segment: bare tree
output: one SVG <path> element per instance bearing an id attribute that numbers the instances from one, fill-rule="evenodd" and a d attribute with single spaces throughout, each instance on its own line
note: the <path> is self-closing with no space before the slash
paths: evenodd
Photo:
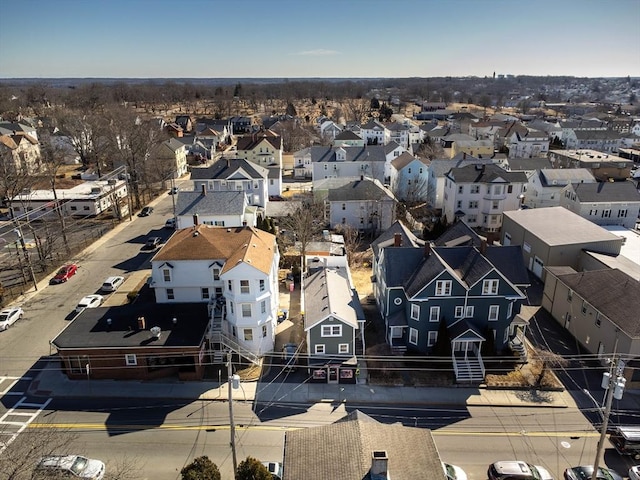
<path id="1" fill-rule="evenodd" d="M 34 178 L 29 174 L 29 170 L 24 160 L 19 158 L 21 154 L 16 152 L 10 148 L 0 145 L 0 198 L 4 199 L 11 213 L 11 208 L 13 200 L 16 196 L 26 189 L 30 188 L 34 183 Z"/>
<path id="2" fill-rule="evenodd" d="M 538 388 L 542 386 L 548 371 L 556 367 L 563 367 L 569 364 L 568 360 L 556 353 L 540 348 L 535 348 L 531 360 L 539 364 L 539 371 L 534 382 L 534 386 Z"/>
<path id="3" fill-rule="evenodd" d="M 63 134 L 65 140 L 72 148 L 78 156 L 84 168 L 88 168 L 92 165 L 96 165 L 98 176 L 101 176 L 101 167 L 99 159 L 98 150 L 101 144 L 100 127 L 98 118 L 90 113 L 82 113 L 78 111 L 66 110 L 60 110 L 56 112 L 56 116 L 58 127 Z"/>
<path id="4" fill-rule="evenodd" d="M 306 254 L 307 248 L 310 242 L 315 240 L 320 237 L 321 233 L 325 226 L 324 217 L 324 207 L 323 203 L 313 199 L 309 199 L 294 207 L 292 207 L 287 215 L 279 219 L 279 226 L 280 230 L 289 230 L 293 235 L 295 240 L 299 246 L 300 254 L 303 259 Z M 304 270 L 304 265 L 301 266 Z"/>
<path id="5" fill-rule="evenodd" d="M 427 176 L 421 176 L 418 172 L 413 175 L 406 177 L 395 177 L 392 189 L 396 198 L 409 204 L 426 201 L 429 189 L 428 180 Z"/>
<path id="6" fill-rule="evenodd" d="M 345 225 L 340 225 L 336 228 L 336 232 L 342 236 L 344 240 L 344 244 L 345 252 L 347 256 L 347 260 L 350 266 L 354 263 L 354 253 L 357 252 L 362 242 L 361 234 L 358 229 L 350 225 L 344 224 Z"/>
<path id="7" fill-rule="evenodd" d="M 342 104 L 344 112 L 348 115 L 348 119 L 352 120 L 359 123 L 365 121 L 370 110 L 370 101 L 366 99 L 362 98 L 348 98 L 343 101 Z"/>

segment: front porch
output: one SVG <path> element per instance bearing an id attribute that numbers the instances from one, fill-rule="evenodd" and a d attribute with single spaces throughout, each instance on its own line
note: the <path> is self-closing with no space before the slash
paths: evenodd
<path id="1" fill-rule="evenodd" d="M 462 319 L 448 327 L 451 338 L 452 362 L 457 383 L 482 383 L 485 378 L 485 367 L 482 360 L 481 351 L 482 342 L 485 340 L 475 328 L 464 319 Z"/>

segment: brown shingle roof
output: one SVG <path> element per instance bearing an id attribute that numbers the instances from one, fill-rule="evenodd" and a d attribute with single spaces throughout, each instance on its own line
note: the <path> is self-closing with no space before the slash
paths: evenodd
<path id="1" fill-rule="evenodd" d="M 246 263 L 267 274 L 270 272 L 276 250 L 275 236 L 267 232 L 250 227 L 217 227 L 205 225 L 197 225 L 199 226 L 178 230 L 152 260 L 157 261 L 226 259 L 223 272 L 228 271 L 239 263 Z"/>

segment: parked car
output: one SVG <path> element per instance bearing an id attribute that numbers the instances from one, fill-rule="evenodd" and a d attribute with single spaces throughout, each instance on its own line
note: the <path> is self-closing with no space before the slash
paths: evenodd
<path id="1" fill-rule="evenodd" d="M 447 480 L 467 480 L 467 476 L 463 469 L 458 466 L 442 462 L 443 469 L 444 469 Z"/>
<path id="2" fill-rule="evenodd" d="M 628 472 L 629 480 L 640 480 L 640 465 L 636 466 L 632 466 L 629 470 Z"/>
<path id="3" fill-rule="evenodd" d="M 262 462 L 262 463 L 267 469 L 272 476 L 272 480 L 281 480 L 282 478 L 283 472 L 283 468 L 281 463 L 277 462 Z"/>
<path id="4" fill-rule="evenodd" d="M 282 353 L 283 367 L 289 371 L 294 370 L 296 365 L 296 358 L 295 358 L 298 347 L 295 343 L 286 343 L 282 349 Z"/>
<path id="5" fill-rule="evenodd" d="M 584 466 L 578 466 L 569 468 L 565 470 L 564 475 L 565 480 L 592 480 L 594 470 L 592 465 L 586 465 Z M 623 480 L 623 477 L 615 471 L 599 466 L 596 479 L 601 480 Z"/>
<path id="6" fill-rule="evenodd" d="M 12 307 L 0 311 L 0 331 L 6 330 L 14 323 L 23 317 L 23 309 L 19 307 Z"/>
<path id="7" fill-rule="evenodd" d="M 159 246 L 162 240 L 160 237 L 150 237 L 145 244 L 143 248 L 146 250 L 152 250 Z"/>
<path id="8" fill-rule="evenodd" d="M 50 280 L 50 284 L 56 284 L 63 283 L 67 281 L 77 272 L 78 266 L 75 264 L 69 264 L 60 268 L 54 277 Z"/>
<path id="9" fill-rule="evenodd" d="M 97 480 L 102 480 L 105 473 L 105 465 L 102 461 L 88 458 L 78 455 L 49 455 L 42 458 L 36 466 L 36 471 L 48 476 L 55 476 L 55 478 L 75 478 Z"/>
<path id="10" fill-rule="evenodd" d="M 487 473 L 489 480 L 553 480 L 553 478 L 549 472 L 543 467 L 534 465 L 521 461 L 499 461 L 490 465 Z"/>
<path id="11" fill-rule="evenodd" d="M 633 457 L 636 460 L 640 460 L 640 426 L 634 425 L 621 425 L 615 427 L 611 430 L 609 439 L 619 454 Z"/>
<path id="12" fill-rule="evenodd" d="M 106 292 L 113 292 L 117 290 L 124 282 L 124 277 L 120 276 L 111 276 L 106 278 L 101 287 L 100 290 Z"/>
<path id="13" fill-rule="evenodd" d="M 152 212 L 153 214 L 153 207 L 147 206 L 145 206 L 138 215 L 142 217 L 147 216 L 149 216 Z"/>
<path id="14" fill-rule="evenodd" d="M 104 297 L 100 295 L 96 294 L 91 294 L 93 295 L 88 295 L 82 298 L 79 302 L 75 309 L 77 313 L 81 313 L 83 311 L 88 308 L 95 308 L 99 307 L 102 303 L 104 299 Z"/>
<path id="15" fill-rule="evenodd" d="M 175 218 L 168 218 L 165 223 L 164 228 L 168 228 L 173 229 L 176 227 L 176 222 Z"/>

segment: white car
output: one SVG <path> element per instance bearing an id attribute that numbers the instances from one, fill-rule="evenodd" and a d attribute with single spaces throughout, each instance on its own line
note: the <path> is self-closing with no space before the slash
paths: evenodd
<path id="1" fill-rule="evenodd" d="M 0 312 L 0 331 L 6 330 L 14 323 L 23 317 L 23 312 L 22 308 L 18 307 L 11 307 L 13 308 L 8 308 Z"/>
<path id="2" fill-rule="evenodd" d="M 106 278 L 100 289 L 104 292 L 115 292 L 124 282 L 124 277 L 120 276 L 113 276 Z"/>
<path id="3" fill-rule="evenodd" d="M 88 308 L 95 308 L 99 307 L 102 303 L 104 299 L 104 297 L 100 295 L 95 294 L 91 295 L 88 295 L 82 298 L 79 302 L 75 309 L 77 313 L 81 313 L 83 311 Z"/>
<path id="4" fill-rule="evenodd" d="M 443 469 L 444 469 L 447 480 L 467 480 L 467 476 L 463 469 L 458 466 L 442 462 Z"/>
<path id="5" fill-rule="evenodd" d="M 102 480 L 105 473 L 105 465 L 102 461 L 88 458 L 78 455 L 50 455 L 42 458 L 36 467 L 36 471 L 48 476 L 53 475 L 57 478 L 74 478 L 96 480 Z"/>
<path id="6" fill-rule="evenodd" d="M 638 465 L 630 468 L 628 472 L 629 480 L 640 480 L 640 465 Z"/>

